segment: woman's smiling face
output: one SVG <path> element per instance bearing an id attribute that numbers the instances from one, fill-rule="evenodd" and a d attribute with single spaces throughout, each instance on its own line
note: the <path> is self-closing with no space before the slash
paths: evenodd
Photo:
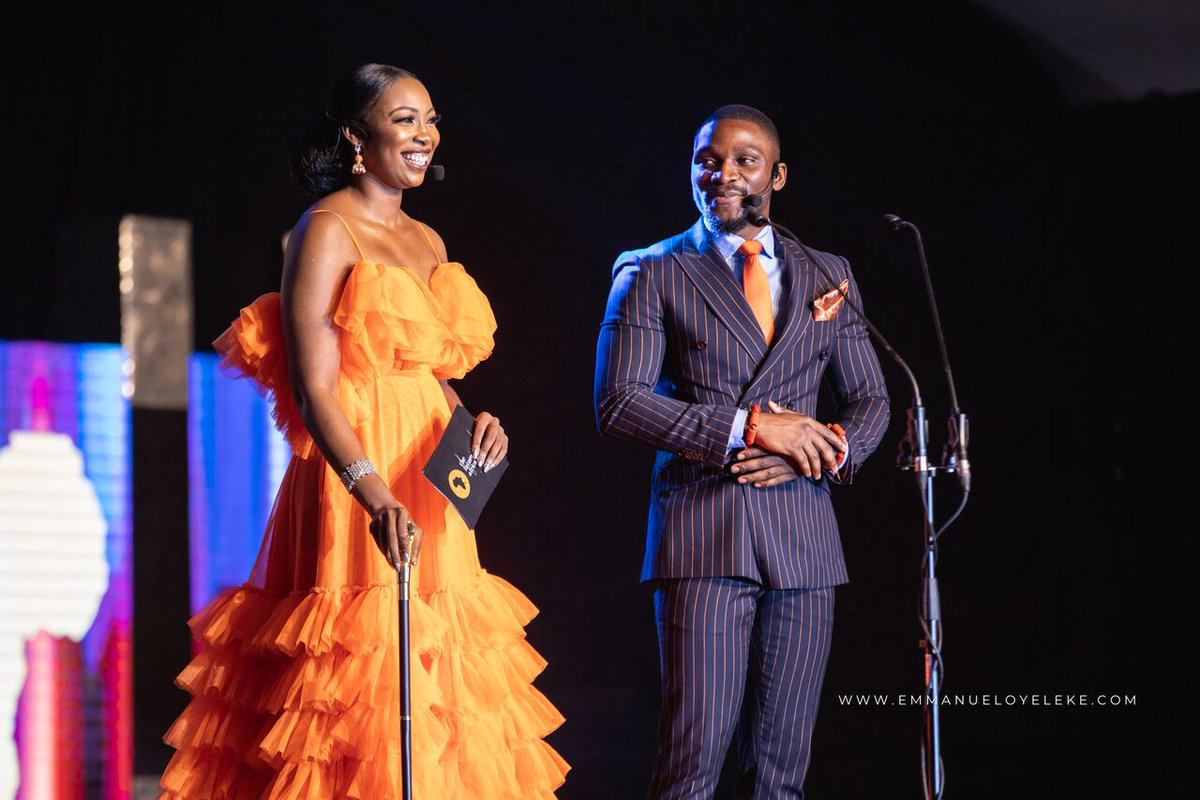
<path id="1" fill-rule="evenodd" d="M 437 127 L 440 118 L 424 85 L 414 78 L 397 78 L 384 89 L 365 116 L 369 139 L 354 139 L 363 145 L 363 162 L 369 174 L 387 185 L 397 189 L 411 188 L 422 184 L 441 137 Z"/>

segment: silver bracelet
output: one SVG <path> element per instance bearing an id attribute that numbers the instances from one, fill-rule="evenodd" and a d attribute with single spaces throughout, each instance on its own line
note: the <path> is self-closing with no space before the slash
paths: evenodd
<path id="1" fill-rule="evenodd" d="M 355 485 L 360 479 L 369 474 L 377 474 L 377 470 L 374 464 L 368 459 L 365 458 L 354 461 L 343 469 L 339 475 L 341 480 L 348 491 L 352 491 Z"/>

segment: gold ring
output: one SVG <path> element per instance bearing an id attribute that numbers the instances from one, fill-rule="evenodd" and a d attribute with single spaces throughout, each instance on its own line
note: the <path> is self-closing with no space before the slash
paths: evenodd
<path id="1" fill-rule="evenodd" d="M 415 523 L 410 518 L 407 522 L 407 533 L 410 539 L 415 537 L 416 529 Z"/>

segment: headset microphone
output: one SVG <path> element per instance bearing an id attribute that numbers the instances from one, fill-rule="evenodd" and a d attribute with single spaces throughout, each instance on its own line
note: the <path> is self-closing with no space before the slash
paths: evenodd
<path id="1" fill-rule="evenodd" d="M 757 228 L 772 224 L 769 218 L 759 210 L 772 190 L 772 182 L 778 174 L 778 164 L 773 167 L 771 179 L 761 193 L 754 193 L 744 196 L 742 203 L 748 221 Z"/>
<path id="2" fill-rule="evenodd" d="M 759 227 L 763 227 L 770 224 L 770 220 L 758 210 L 762 204 L 764 197 L 758 194 L 751 194 L 743 197 L 743 207 L 746 213 L 747 220 L 753 225 Z"/>

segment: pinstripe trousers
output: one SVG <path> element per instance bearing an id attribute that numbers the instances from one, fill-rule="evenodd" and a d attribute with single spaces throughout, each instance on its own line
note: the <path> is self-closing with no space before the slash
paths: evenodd
<path id="1" fill-rule="evenodd" d="M 810 755 L 810 744 L 831 640 L 834 588 L 771 590 L 749 580 L 726 578 L 662 579 L 656 583 L 654 602 L 659 642 L 663 700 L 658 745 L 649 795 L 650 800 L 687 800 L 713 797 L 727 751 L 736 732 L 739 767 L 737 797 L 756 800 L 804 798 L 802 786 Z"/>

